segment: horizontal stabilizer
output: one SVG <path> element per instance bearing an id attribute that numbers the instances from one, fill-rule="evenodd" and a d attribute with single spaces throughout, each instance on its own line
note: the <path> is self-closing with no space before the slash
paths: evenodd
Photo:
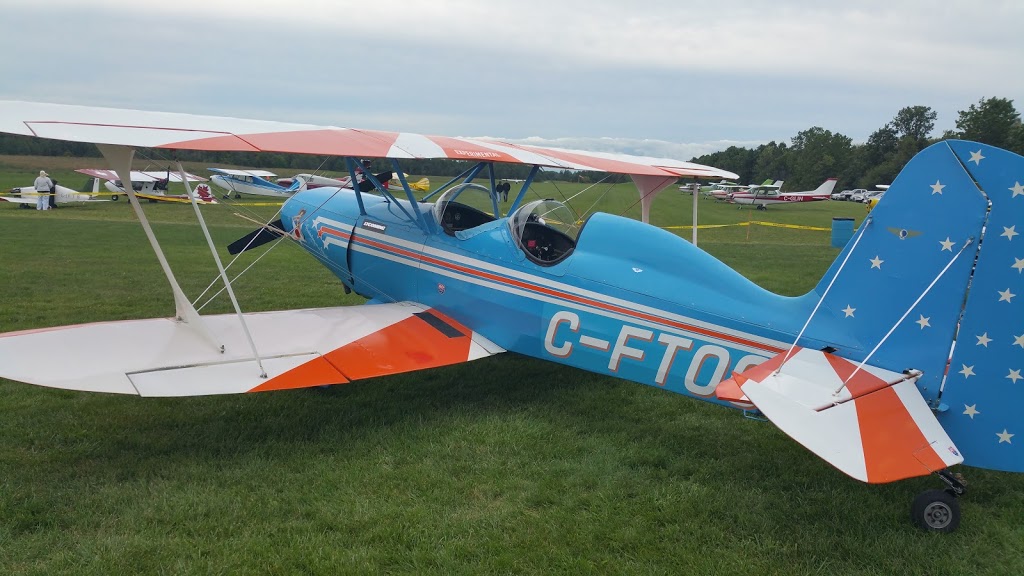
<path id="1" fill-rule="evenodd" d="M 783 353 L 720 384 L 720 398 L 736 401 L 749 401 L 786 434 L 851 477 L 870 483 L 883 483 L 932 473 L 963 461 L 962 457 L 937 420 L 917 388 L 916 381 L 920 373 L 901 374 L 866 365 L 858 370 L 856 365 L 843 358 L 825 352 L 798 349 L 783 364 Z"/>
<path id="2" fill-rule="evenodd" d="M 214 338 L 224 345 L 223 352 L 191 326 L 175 319 L 152 319 L 109 322 L 0 334 L 0 377 L 53 388 L 153 396 L 187 396 L 252 392 L 319 386 L 464 362 L 504 351 L 496 345 L 440 313 L 410 302 L 400 303 L 244 314 L 261 360 L 259 364 L 253 356 L 237 315 L 227 314 L 201 317 Z M 54 350 L 60 350 L 61 362 L 50 361 Z M 260 363 L 267 376 L 261 376 Z"/>

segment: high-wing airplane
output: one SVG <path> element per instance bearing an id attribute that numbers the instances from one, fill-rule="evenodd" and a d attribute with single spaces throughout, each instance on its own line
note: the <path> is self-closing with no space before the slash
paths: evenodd
<path id="1" fill-rule="evenodd" d="M 131 170 L 130 179 L 135 197 L 145 199 L 151 202 L 190 203 L 189 195 L 180 195 L 166 194 L 169 182 L 183 183 L 182 174 L 169 171 L 139 171 Z M 125 194 L 125 189 L 118 174 L 111 170 L 87 168 L 75 171 L 104 181 L 104 187 L 113 194 L 111 199 L 116 200 L 120 194 Z M 207 184 L 196 185 L 194 192 L 198 202 L 206 204 L 215 204 L 216 200 Z M 189 173 L 184 173 L 184 178 L 191 182 L 206 182 L 205 178 Z"/>
<path id="2" fill-rule="evenodd" d="M 289 197 L 302 187 L 303 182 L 296 180 L 294 185 L 289 181 L 289 186 L 285 187 L 266 179 L 277 175 L 266 170 L 245 170 L 233 168 L 208 168 L 213 174 L 209 179 L 219 187 L 227 191 L 224 195 L 225 200 L 230 198 L 233 193 L 235 198 L 242 198 L 242 194 L 253 194 L 259 196 L 267 196 L 283 198 Z"/>
<path id="3" fill-rule="evenodd" d="M 765 210 L 767 205 L 799 202 L 808 202 L 828 200 L 837 182 L 836 178 L 829 178 L 813 191 L 797 192 L 781 192 L 782 181 L 779 181 L 772 185 L 765 185 L 752 187 L 745 191 L 736 192 L 731 195 L 730 200 L 736 204 L 754 205 L 760 210 Z"/>
<path id="4" fill-rule="evenodd" d="M 236 313 L 200 316 L 183 293 L 133 191 L 127 193 L 167 277 L 176 306 L 176 317 L 101 323 L 0 334 L 0 376 L 40 386 L 146 396 L 181 396 L 253 392 L 319 386 L 473 360 L 506 351 L 614 376 L 726 406 L 757 410 L 795 440 L 849 476 L 873 484 L 935 473 L 947 488 L 919 494 L 911 508 L 915 524 L 945 533 L 958 527 L 964 484 L 949 468 L 959 463 L 1005 471 L 1024 472 L 1024 442 L 1014 441 L 1021 432 L 1024 370 L 1024 262 L 1015 237 L 1024 225 L 1024 157 L 974 142 L 942 141 L 922 151 L 906 166 L 815 288 L 802 297 L 783 297 L 762 289 L 704 251 L 667 231 L 624 217 L 594 212 L 582 224 L 561 201 L 526 198 L 533 178 L 542 167 L 629 174 L 644 196 L 685 177 L 735 178 L 722 170 L 678 161 L 516 145 L 496 141 L 21 102 L 0 102 L 0 132 L 96 143 L 116 172 L 129 174 L 134 148 L 330 154 L 343 157 L 353 177 L 359 158 L 389 158 L 397 173 L 404 158 L 468 159 L 465 172 L 436 191 L 432 201 L 417 200 L 403 180 L 402 190 L 389 190 L 371 176 L 377 194 L 327 187 L 297 192 L 283 204 L 279 219 L 232 243 L 229 252 L 242 252 L 278 238 L 289 238 L 327 267 L 345 287 L 369 299 L 364 306 L 242 313 L 198 207 L 195 211 Z M 506 214 L 495 196 L 495 162 L 533 166 Z M 67 349 L 61 363 L 44 361 L 52 349 Z"/>

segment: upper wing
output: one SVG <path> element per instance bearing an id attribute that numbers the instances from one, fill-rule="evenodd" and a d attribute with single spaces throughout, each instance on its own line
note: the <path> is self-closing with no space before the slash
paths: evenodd
<path id="1" fill-rule="evenodd" d="M 131 170 L 131 180 L 134 182 L 155 182 L 166 179 L 171 182 L 181 182 L 181 175 L 174 171 L 141 171 Z M 114 170 L 86 168 L 84 169 L 75 169 L 76 172 L 97 178 L 110 181 L 115 181 L 120 179 Z M 189 173 L 185 173 L 189 181 L 206 181 L 205 178 Z"/>
<path id="2" fill-rule="evenodd" d="M 244 314 L 267 376 L 262 378 L 236 314 L 203 316 L 214 338 L 224 345 L 223 352 L 190 326 L 174 319 L 153 319 L 106 322 L 0 334 L 0 377 L 53 388 L 157 396 L 185 396 L 253 392 L 325 385 L 464 362 L 505 351 L 498 346 L 437 311 L 410 302 L 400 303 Z M 53 353 L 60 353 L 61 362 L 52 362 Z"/>
<path id="3" fill-rule="evenodd" d="M 253 176 L 263 178 L 274 177 L 277 175 L 272 172 L 264 170 L 249 170 L 233 169 L 210 167 L 208 170 L 217 174 L 240 176 Z"/>
<path id="4" fill-rule="evenodd" d="M 668 159 L 523 146 L 493 140 L 439 136 L 248 120 L 232 118 L 10 101 L 0 101 L 0 131 L 63 140 L 144 147 L 175 149 L 319 154 L 340 156 L 420 159 L 439 158 L 524 164 L 575 170 L 594 170 L 634 175 L 675 176 L 694 176 L 720 178 L 737 178 L 737 174 L 705 166 Z"/>

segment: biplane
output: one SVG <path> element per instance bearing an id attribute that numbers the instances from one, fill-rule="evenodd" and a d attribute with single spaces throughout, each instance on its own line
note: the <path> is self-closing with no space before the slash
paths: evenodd
<path id="1" fill-rule="evenodd" d="M 200 316 L 181 290 L 135 194 L 127 193 L 167 279 L 176 308 L 175 317 L 98 323 L 0 334 L 0 377 L 43 386 L 151 397 L 243 393 L 321 386 L 469 361 L 507 351 L 637 382 L 716 404 L 758 412 L 802 445 L 851 477 L 873 484 L 935 474 L 945 488 L 923 492 L 910 505 L 916 525 L 945 533 L 958 527 L 964 482 L 949 469 L 959 463 L 1005 471 L 1024 472 L 1019 406 L 1024 398 L 1024 255 L 1019 231 L 1024 225 L 1024 157 L 974 142 L 942 141 L 920 152 L 903 170 L 817 285 L 802 297 L 771 294 L 684 239 L 643 222 L 604 213 L 592 213 L 582 223 L 566 204 L 550 199 L 527 199 L 531 183 L 543 167 L 629 174 L 645 200 L 681 178 L 736 178 L 723 170 L 673 160 L 535 147 L 495 141 L 186 115 L 0 101 L 0 132 L 95 143 L 117 174 L 129 174 L 135 148 L 325 154 L 343 157 L 353 180 L 360 158 L 388 159 L 397 175 L 404 159 L 439 158 L 466 160 L 465 172 L 419 200 L 405 181 L 391 190 L 369 174 L 376 192 L 326 187 L 297 192 L 284 203 L 277 218 L 230 245 L 229 253 L 243 253 L 270 242 L 292 241 L 329 269 L 344 287 L 367 298 L 367 305 L 243 313 L 198 208 L 196 213 L 235 313 Z M 495 196 L 495 163 L 533 166 L 505 212 Z M 45 362 L 48 349 L 68 349 L 61 363 Z"/>

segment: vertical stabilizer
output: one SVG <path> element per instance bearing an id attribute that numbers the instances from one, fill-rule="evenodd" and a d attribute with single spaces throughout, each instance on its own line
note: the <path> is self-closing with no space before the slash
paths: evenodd
<path id="1" fill-rule="evenodd" d="M 808 328 L 807 335 L 834 342 L 838 355 L 859 363 L 870 356 L 870 364 L 899 373 L 912 368 L 924 372 L 917 384 L 927 402 L 937 399 L 970 279 L 987 213 L 988 201 L 947 141 L 923 150 L 908 163 L 817 287 L 815 292 L 822 295 L 848 254 L 849 258 L 823 302 L 822 307 Z M 838 325 L 841 332 L 828 335 L 829 325 Z"/>

